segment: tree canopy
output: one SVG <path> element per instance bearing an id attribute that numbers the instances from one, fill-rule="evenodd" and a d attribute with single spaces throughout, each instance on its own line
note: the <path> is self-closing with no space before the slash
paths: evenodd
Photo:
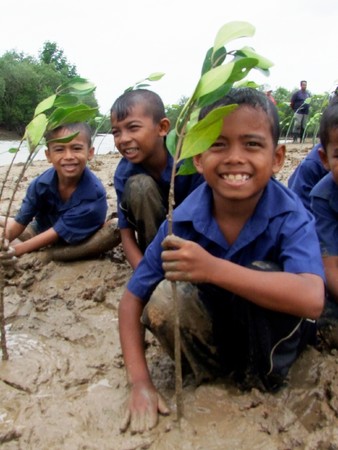
<path id="1" fill-rule="evenodd" d="M 54 93 L 57 87 L 69 80 L 78 76 L 75 65 L 70 64 L 64 54 L 63 50 L 59 48 L 56 43 L 47 41 L 44 45 L 37 58 L 14 51 L 8 51 L 0 57 L 0 126 L 8 130 L 16 131 L 17 133 L 22 134 L 26 124 L 30 121 L 35 109 L 36 105 L 43 99 Z M 97 107 L 97 102 L 93 93 L 83 101 L 91 107 Z"/>

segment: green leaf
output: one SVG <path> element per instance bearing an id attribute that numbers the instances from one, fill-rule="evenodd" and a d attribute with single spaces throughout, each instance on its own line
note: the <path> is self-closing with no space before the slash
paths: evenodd
<path id="1" fill-rule="evenodd" d="M 79 77 L 75 77 L 59 86 L 57 90 L 57 94 L 65 93 L 67 92 L 78 96 L 82 96 L 87 95 L 93 92 L 96 88 L 94 84 L 83 78 Z"/>
<path id="2" fill-rule="evenodd" d="M 8 152 L 12 154 L 15 153 L 17 153 L 19 150 L 19 148 L 15 148 L 13 147 L 9 149 Z"/>
<path id="3" fill-rule="evenodd" d="M 209 71 L 212 67 L 211 58 L 213 51 L 213 47 L 211 47 L 207 52 L 202 66 L 201 75 L 202 75 Z"/>
<path id="4" fill-rule="evenodd" d="M 243 48 L 237 51 L 235 55 L 250 57 L 248 58 L 253 58 L 258 60 L 257 67 L 261 69 L 266 70 L 273 66 L 274 65 L 271 61 L 264 57 L 258 54 L 255 50 L 250 47 L 243 47 Z"/>
<path id="5" fill-rule="evenodd" d="M 34 116 L 35 117 L 41 113 L 49 109 L 54 106 L 54 103 L 56 98 L 56 94 L 54 94 L 40 102 L 35 109 Z"/>
<path id="6" fill-rule="evenodd" d="M 215 102 L 227 94 L 233 86 L 234 83 L 246 77 L 250 70 L 255 67 L 257 63 L 257 59 L 247 58 L 239 58 L 233 62 L 233 69 L 226 83 L 225 83 L 215 90 L 208 94 L 199 98 L 198 101 L 198 106 L 202 107 L 206 106 Z"/>
<path id="7" fill-rule="evenodd" d="M 97 108 L 90 108 L 89 106 L 82 104 L 67 108 L 57 108 L 50 116 L 48 122 L 48 130 L 54 129 L 64 124 L 71 123 L 86 121 L 96 116 L 97 112 Z"/>
<path id="8" fill-rule="evenodd" d="M 177 172 L 178 175 L 189 175 L 193 174 L 197 172 L 196 168 L 193 162 L 193 158 L 188 158 L 184 160 L 183 161 L 179 168 Z"/>
<path id="9" fill-rule="evenodd" d="M 150 81 L 157 81 L 161 79 L 165 74 L 166 73 L 159 72 L 155 72 L 151 74 L 146 78 L 146 79 Z"/>
<path id="10" fill-rule="evenodd" d="M 30 153 L 32 153 L 40 143 L 40 142 L 43 137 L 46 130 L 47 124 L 48 123 L 47 118 L 44 114 L 40 114 L 34 118 L 26 127 L 24 138 L 26 139 L 28 144 Z"/>
<path id="11" fill-rule="evenodd" d="M 240 82 L 236 83 L 234 83 L 234 85 L 236 88 L 239 87 L 248 87 L 254 89 L 260 88 L 259 87 L 260 85 L 253 81 L 247 80 L 241 80 Z"/>
<path id="12" fill-rule="evenodd" d="M 228 80 L 228 83 L 234 83 L 241 80 L 246 77 L 252 68 L 256 67 L 258 63 L 258 59 L 245 57 L 243 58 L 237 59 L 233 61 L 234 65 L 231 75 Z"/>
<path id="13" fill-rule="evenodd" d="M 79 131 L 78 131 L 71 134 L 61 138 L 50 139 L 47 143 L 55 142 L 62 143 L 67 143 L 73 140 L 79 133 Z"/>
<path id="14" fill-rule="evenodd" d="M 58 96 L 57 96 L 55 101 L 54 104 L 55 107 L 64 107 L 73 106 L 77 104 L 78 103 L 78 99 L 76 96 L 69 94 L 62 94 Z"/>
<path id="15" fill-rule="evenodd" d="M 95 85 L 92 83 L 82 81 L 84 82 L 75 82 L 71 84 L 70 84 L 69 88 L 72 90 L 79 91 L 79 92 L 84 91 L 94 90 L 95 89 Z"/>
<path id="16" fill-rule="evenodd" d="M 200 79 L 193 95 L 193 99 L 197 99 L 201 97 L 210 93 L 211 92 L 216 90 L 228 80 L 234 67 L 234 62 L 227 63 L 229 64 L 216 67 L 205 73 Z"/>
<path id="17" fill-rule="evenodd" d="M 213 49 L 213 53 L 217 52 L 218 49 L 226 45 L 227 43 L 239 38 L 246 37 L 252 37 L 255 32 L 255 28 L 249 22 L 233 21 L 235 22 L 230 22 L 222 26 L 218 32 L 215 39 Z"/>
<path id="18" fill-rule="evenodd" d="M 84 97 L 90 95 L 96 88 L 95 87 L 85 90 L 75 90 L 77 89 L 71 90 L 70 89 L 69 94 L 74 95 L 78 97 Z"/>
<path id="19" fill-rule="evenodd" d="M 179 159 L 185 159 L 201 153 L 208 149 L 216 140 L 219 137 L 223 122 L 224 117 L 233 111 L 238 105 L 227 105 L 213 110 L 205 117 L 194 125 L 187 133 L 183 142 L 181 154 Z"/>
<path id="20" fill-rule="evenodd" d="M 211 104 L 212 104 L 217 101 L 228 93 L 232 87 L 232 84 L 228 83 L 225 83 L 217 89 L 209 94 L 206 95 L 202 97 L 198 100 L 198 104 L 200 108 L 202 108 Z"/>
<path id="21" fill-rule="evenodd" d="M 134 89 L 135 88 L 139 89 L 144 88 L 150 86 L 149 83 L 142 83 L 135 85 Z M 131 90 L 133 90 L 132 88 Z"/>
<path id="22" fill-rule="evenodd" d="M 166 146 L 170 154 L 173 156 L 175 155 L 177 142 L 178 138 L 176 133 L 175 130 L 171 130 L 168 134 L 166 138 Z"/>
<path id="23" fill-rule="evenodd" d="M 215 67 L 221 65 L 224 61 L 226 57 L 226 51 L 224 47 L 223 47 L 219 49 L 218 48 L 213 57 L 213 48 L 210 48 L 207 53 L 203 64 L 201 73 L 202 75 L 209 71 L 212 67 Z"/>

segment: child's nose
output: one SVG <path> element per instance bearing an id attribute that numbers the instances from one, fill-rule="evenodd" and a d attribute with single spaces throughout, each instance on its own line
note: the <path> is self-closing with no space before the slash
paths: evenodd
<path id="1" fill-rule="evenodd" d="M 65 147 L 64 152 L 64 158 L 68 159 L 73 158 L 73 153 L 72 149 Z"/>
<path id="2" fill-rule="evenodd" d="M 128 131 L 129 130 L 122 130 L 120 133 L 119 137 L 119 141 L 122 143 L 127 142 L 130 140 L 130 135 Z"/>
<path id="3" fill-rule="evenodd" d="M 243 152 L 240 144 L 233 144 L 229 149 L 227 153 L 226 151 L 226 157 L 225 159 L 233 163 L 241 162 L 243 159 Z"/>

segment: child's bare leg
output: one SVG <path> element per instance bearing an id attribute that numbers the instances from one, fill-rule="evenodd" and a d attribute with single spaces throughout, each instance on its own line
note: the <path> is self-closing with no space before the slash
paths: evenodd
<path id="1" fill-rule="evenodd" d="M 177 283 L 177 289 L 179 309 L 182 353 L 183 359 L 182 364 L 186 366 L 193 372 L 197 384 L 217 377 L 220 373 L 220 369 L 217 350 L 214 343 L 211 320 L 203 304 L 199 298 L 197 289 L 191 283 Z M 157 338 L 162 346 L 173 360 L 174 358 L 174 326 L 175 320 L 174 315 L 171 283 L 164 279 L 158 286 L 152 295 L 144 310 L 141 321 Z"/>

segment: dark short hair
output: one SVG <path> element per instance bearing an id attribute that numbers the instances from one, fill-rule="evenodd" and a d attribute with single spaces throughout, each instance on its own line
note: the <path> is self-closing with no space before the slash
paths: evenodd
<path id="1" fill-rule="evenodd" d="M 162 119 L 166 117 L 164 104 L 162 100 L 159 95 L 152 91 L 144 89 L 137 89 L 130 91 L 126 92 L 116 99 L 111 108 L 111 114 L 115 114 L 118 121 L 124 120 L 130 113 L 132 108 L 140 103 L 144 107 L 144 111 L 146 115 L 151 117 L 155 123 L 159 123 Z"/>
<path id="2" fill-rule="evenodd" d="M 338 98 L 332 100 L 332 101 L 325 109 L 323 113 L 320 121 L 319 134 L 320 141 L 323 149 L 326 153 L 330 138 L 330 132 L 334 129 L 338 128 Z"/>
<path id="3" fill-rule="evenodd" d="M 82 132 L 86 135 L 88 142 L 89 147 L 93 146 L 92 145 L 92 130 L 89 124 L 85 122 L 76 122 L 72 123 L 69 123 L 61 125 L 55 129 L 49 130 L 44 135 L 46 142 L 48 148 L 48 141 L 52 140 L 56 138 L 58 133 L 62 130 L 66 130 L 71 132 L 72 133 L 77 131 Z"/>
<path id="4" fill-rule="evenodd" d="M 270 123 L 271 134 L 272 134 L 274 144 L 277 146 L 280 134 L 279 118 L 277 108 L 264 93 L 252 88 L 233 88 L 226 95 L 216 102 L 201 109 L 199 116 L 199 121 L 203 118 L 211 111 L 219 107 L 235 104 L 239 106 L 248 106 L 256 109 L 260 109 L 265 112 Z"/>

